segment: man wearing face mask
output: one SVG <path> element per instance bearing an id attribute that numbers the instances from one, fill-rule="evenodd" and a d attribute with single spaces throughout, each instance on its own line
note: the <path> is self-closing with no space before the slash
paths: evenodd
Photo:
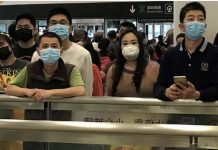
<path id="1" fill-rule="evenodd" d="M 79 71 L 76 67 L 70 64 L 65 64 L 60 57 L 60 53 L 62 49 L 62 42 L 59 36 L 52 32 L 47 32 L 39 37 L 39 47 L 37 47 L 37 52 L 40 56 L 40 60 L 37 61 L 28 65 L 19 73 L 15 79 L 11 81 L 10 85 L 6 86 L 6 94 L 17 96 L 27 96 L 32 98 L 36 101 L 41 101 L 48 98 L 55 97 L 64 97 L 81 96 L 85 95 L 85 90 L 84 83 L 81 78 Z M 44 111 L 40 110 L 25 110 L 25 119 L 30 120 L 41 120 L 45 119 Z M 52 120 L 71 120 L 71 111 L 57 111 L 52 111 Z M 24 142 L 24 150 L 45 150 L 45 143 L 39 142 Z M 51 150 L 61 150 L 55 147 L 59 145 L 64 146 L 64 144 L 58 143 L 54 147 L 51 143 Z M 66 149 L 65 147 L 61 149 Z"/>
<path id="2" fill-rule="evenodd" d="M 25 13 L 21 14 L 16 17 L 16 21 L 15 36 L 19 44 L 15 45 L 14 53 L 17 58 L 19 58 L 30 61 L 32 56 L 36 49 L 37 45 L 35 42 L 34 36 L 37 34 L 36 23 L 34 16 L 33 16 L 29 13 Z"/>
<path id="3" fill-rule="evenodd" d="M 206 12 L 204 6 L 198 2 L 190 2 L 183 7 L 180 12 L 180 22 L 179 27 L 181 32 L 185 32 L 185 38 L 180 45 L 178 45 L 166 52 L 162 61 L 157 82 L 154 88 L 154 96 L 162 100 L 190 99 L 206 101 L 213 101 L 218 100 L 218 60 L 217 62 L 218 54 L 218 48 L 207 42 L 203 35 L 206 29 Z M 180 82 L 174 82 L 174 76 L 186 76 L 187 81 L 188 81 L 186 85 Z"/>
<path id="4" fill-rule="evenodd" d="M 10 39 L 8 35 L 4 33 L 0 33 L 0 92 L 3 93 L 9 81 L 14 79 L 21 70 L 26 66 L 27 62 L 27 61 L 22 60 L 15 57 L 12 50 L 14 48 L 14 44 L 12 40 Z M 23 119 L 22 113 L 23 115 L 23 110 L 21 109 L 13 109 L 15 110 L 9 109 L 1 109 L 0 112 L 0 118 L 3 119 L 12 119 L 10 118 L 19 119 Z M 0 144 L 1 149 L 8 149 L 8 147 L 11 147 L 13 149 L 20 148 L 20 146 L 15 143 L 17 142 L 6 141 L 2 141 Z"/>
<path id="5" fill-rule="evenodd" d="M 0 33 L 0 80 L 1 82 L 0 91 L 4 92 L 4 89 L 8 83 L 6 82 L 10 80 L 12 80 L 26 65 L 27 63 L 28 62 L 20 59 L 17 59 L 14 55 L 12 50 L 14 47 L 14 45 L 12 41 L 9 37 L 9 36 L 4 33 Z"/>
<path id="6" fill-rule="evenodd" d="M 57 7 L 57 8 L 52 9 L 49 13 L 47 20 L 48 27 L 48 31 L 53 32 L 57 34 L 61 37 L 63 48 L 63 50 L 61 54 L 61 57 L 65 63 L 67 63 L 75 65 L 79 70 L 86 87 L 86 95 L 91 97 L 93 88 L 92 86 L 93 82 L 92 67 L 92 62 L 90 53 L 87 50 L 81 46 L 75 43 L 70 41 L 69 36 L 69 35 L 72 31 L 72 21 L 71 14 L 65 9 L 61 7 Z M 39 59 L 39 55 L 35 52 L 31 61 L 33 62 Z"/>

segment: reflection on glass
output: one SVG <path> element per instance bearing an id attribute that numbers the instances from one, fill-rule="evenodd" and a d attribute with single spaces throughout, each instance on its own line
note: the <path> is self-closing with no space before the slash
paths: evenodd
<path id="1" fill-rule="evenodd" d="M 0 24 L 0 32 L 7 32 L 6 26 L 8 25 L 4 24 Z"/>
<path id="2" fill-rule="evenodd" d="M 172 25 L 170 24 L 164 24 L 163 28 L 164 36 L 166 36 L 167 31 L 172 28 Z"/>
<path id="3" fill-rule="evenodd" d="M 161 35 L 161 25 L 159 24 L 155 24 L 154 27 L 154 37 L 159 37 L 157 36 Z"/>
<path id="4" fill-rule="evenodd" d="M 153 39 L 153 25 L 148 25 L 148 38 L 149 40 Z"/>

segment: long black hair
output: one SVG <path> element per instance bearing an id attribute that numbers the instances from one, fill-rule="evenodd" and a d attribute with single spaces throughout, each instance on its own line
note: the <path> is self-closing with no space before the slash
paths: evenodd
<path id="1" fill-rule="evenodd" d="M 90 53 L 92 59 L 92 63 L 95 64 L 100 70 L 101 66 L 100 57 L 97 51 L 93 49 L 95 48 L 93 47 L 92 43 L 88 42 L 90 43 L 86 43 L 83 45 L 85 49 L 87 49 Z"/>
<path id="2" fill-rule="evenodd" d="M 136 92 L 139 92 L 140 90 L 140 88 L 142 77 L 145 71 L 145 66 L 147 65 L 148 61 L 146 58 L 144 49 L 143 44 L 143 39 L 141 36 L 136 30 L 132 29 L 128 29 L 123 33 L 121 34 L 120 39 L 119 45 L 118 56 L 116 61 L 115 66 L 113 70 L 112 79 L 112 95 L 115 95 L 116 91 L 118 85 L 124 69 L 124 64 L 125 66 L 126 61 L 125 57 L 122 55 L 121 44 L 123 42 L 121 42 L 125 34 L 132 33 L 137 37 L 139 46 L 139 54 L 136 60 L 137 61 L 136 65 L 136 69 L 134 73 L 133 79 L 132 79 L 134 84 L 136 88 Z"/>

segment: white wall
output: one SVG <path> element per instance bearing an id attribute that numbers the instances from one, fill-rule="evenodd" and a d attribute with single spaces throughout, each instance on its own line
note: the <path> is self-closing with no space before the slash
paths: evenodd
<path id="1" fill-rule="evenodd" d="M 214 38 L 216 34 L 218 31 L 218 1 L 200 1 L 200 3 L 204 5 L 206 10 L 206 17 L 207 27 L 206 31 L 204 35 L 205 37 L 208 41 L 213 43 Z M 179 19 L 179 17 L 180 9 L 187 3 L 191 1 L 174 1 L 174 25 L 175 27 L 174 32 L 175 30 L 174 38 L 174 40 L 176 36 L 179 32 L 180 33 L 178 26 L 180 22 Z"/>

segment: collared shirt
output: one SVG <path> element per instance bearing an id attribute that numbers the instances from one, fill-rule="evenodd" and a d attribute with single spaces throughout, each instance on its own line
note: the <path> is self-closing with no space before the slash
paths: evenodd
<path id="1" fill-rule="evenodd" d="M 182 45 L 178 45 L 175 47 L 167 51 L 163 59 L 161 64 L 157 82 L 154 88 L 154 95 L 158 98 L 164 100 L 170 100 L 165 97 L 165 93 L 166 89 L 174 83 L 173 76 L 186 76 L 189 81 L 194 84 L 196 89 L 200 92 L 200 100 L 205 101 L 211 101 L 218 100 L 218 47 L 215 46 L 203 39 L 200 45 L 196 48 L 195 52 L 191 54 L 186 50 L 184 45 L 185 41 L 183 41 Z"/>

